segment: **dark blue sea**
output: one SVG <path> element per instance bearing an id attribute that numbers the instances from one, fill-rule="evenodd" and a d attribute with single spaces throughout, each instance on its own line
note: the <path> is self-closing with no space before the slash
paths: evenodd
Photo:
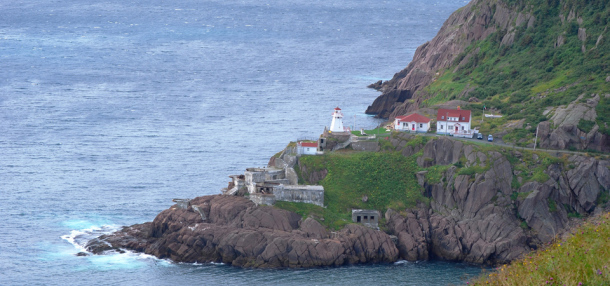
<path id="1" fill-rule="evenodd" d="M 433 37 L 449 14 L 467 2 L 455 0 L 268 1 L 120 0 L 0 0 L 0 285 L 322 285 L 433 285 L 464 284 L 464 278 L 480 273 L 480 267 L 446 262 L 401 262 L 390 265 L 373 265 L 301 270 L 263 270 L 241 269 L 219 264 L 178 264 L 135 253 L 81 257 L 75 256 L 89 239 L 123 226 L 153 220 L 156 214 L 172 205 L 172 199 L 217 194 L 227 185 L 229 175 L 242 173 L 246 167 L 263 166 L 292 139 L 317 137 L 330 122 L 332 109 L 339 106 L 345 114 L 345 126 L 372 128 L 380 122 L 363 112 L 379 93 L 365 86 L 380 79 L 389 79 L 409 63 L 416 48 Z"/>

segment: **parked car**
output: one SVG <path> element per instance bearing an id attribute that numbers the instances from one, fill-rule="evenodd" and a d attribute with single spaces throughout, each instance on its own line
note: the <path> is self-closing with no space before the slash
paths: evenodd
<path id="1" fill-rule="evenodd" d="M 477 135 L 477 139 L 480 140 L 484 139 L 483 138 L 483 134 L 482 133 L 478 133 Z"/>
<path id="2" fill-rule="evenodd" d="M 493 142 L 493 137 L 490 133 L 488 136 L 488 140 L 489 142 Z"/>

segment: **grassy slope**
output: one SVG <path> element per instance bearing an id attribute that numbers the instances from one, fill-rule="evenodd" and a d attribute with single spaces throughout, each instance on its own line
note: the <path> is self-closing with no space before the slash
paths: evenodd
<path id="1" fill-rule="evenodd" d="M 402 156 L 388 140 L 379 140 L 383 150 L 379 152 L 337 152 L 321 156 L 304 156 L 300 158 L 302 164 L 306 165 L 308 170 L 328 170 L 328 176 L 319 183 L 325 187 L 325 208 L 302 203 L 277 202 L 275 206 L 295 212 L 305 217 L 312 216 L 333 229 L 339 229 L 351 221 L 351 208 L 376 209 L 383 214 L 389 208 L 400 210 L 415 207 L 418 202 L 428 203 L 429 199 L 422 194 L 423 189 L 417 182 L 415 174 L 420 171 L 429 171 L 424 177 L 429 184 L 442 182 L 446 184 L 443 173 L 452 165 L 440 165 L 422 168 L 416 164 L 417 157 L 424 155 L 422 151 L 408 157 Z M 485 172 L 493 165 L 489 152 L 499 152 L 507 158 L 515 170 L 520 171 L 519 175 L 515 176 L 511 186 L 515 190 L 525 183 L 531 181 L 546 182 L 549 177 L 543 172 L 552 164 L 562 164 L 565 169 L 574 168 L 568 162 L 566 157 L 556 158 L 543 152 L 520 151 L 521 155 L 518 159 L 510 149 L 489 145 L 478 145 L 476 141 L 465 143 L 474 145 L 475 149 L 488 154 L 487 167 L 471 166 L 466 168 L 466 158 L 462 156 L 459 162 L 453 165 L 457 168 L 456 173 L 463 175 L 472 175 Z M 422 146 L 429 140 L 438 140 L 433 137 L 417 136 L 412 140 L 405 143 L 409 146 Z M 368 202 L 362 202 L 362 196 L 368 196 Z M 523 199 L 514 194 L 513 200 Z M 300 176 L 300 183 L 308 183 Z M 565 209 L 570 213 L 577 214 L 571 209 Z M 521 177 L 521 184 L 517 179 Z"/>
<path id="2" fill-rule="evenodd" d="M 544 249 L 531 253 L 525 258 L 514 261 L 509 265 L 502 266 L 492 273 L 487 273 L 468 283 L 472 285 L 610 285 L 610 213 L 606 213 L 576 229 L 570 237 L 563 241 L 557 242 Z"/>
<path id="3" fill-rule="evenodd" d="M 499 110 L 506 116 L 501 119 L 487 120 L 482 124 L 475 120 L 483 132 L 499 132 L 504 124 L 510 121 L 524 119 L 534 128 L 539 122 L 549 119 L 542 114 L 546 107 L 563 105 L 574 101 L 582 93 L 610 93 L 610 85 L 604 81 L 610 74 L 610 31 L 603 32 L 610 23 L 610 3 L 606 0 L 528 0 L 524 1 L 504 0 L 514 10 L 530 12 L 536 17 L 535 27 L 528 29 L 523 25 L 517 29 L 514 44 L 509 47 L 501 45 L 502 37 L 508 32 L 504 30 L 497 31 L 484 40 L 474 43 L 458 56 L 453 66 L 443 71 L 440 77 L 423 91 L 427 99 L 424 103 L 424 107 L 454 99 L 460 99 L 459 96 L 466 87 L 475 88 L 467 97 L 478 97 L 482 102 L 469 105 L 475 119 L 481 118 L 483 106 Z M 604 123 L 610 121 L 610 99 L 603 97 L 596 109 L 598 116 L 596 120 L 601 132 L 610 135 L 610 128 L 605 128 Z M 522 138 L 532 138 L 536 128 L 528 129 L 517 129 L 505 137 L 506 142 L 516 141 Z M 576 19 L 562 24 L 558 15 L 563 14 L 566 18 L 572 8 L 584 21 L 579 25 Z M 460 61 L 478 48 L 480 52 L 458 71 L 453 71 Z M 587 52 L 583 54 L 581 50 L 582 42 L 578 37 L 578 28 L 586 28 L 587 38 L 585 44 Z M 553 47 L 561 33 L 565 39 L 565 44 L 557 48 Z M 581 122 L 579 128 L 591 130 L 593 122 Z M 597 38 L 602 32 L 604 36 L 596 47 Z M 567 90 L 554 92 L 557 88 L 570 86 Z"/>

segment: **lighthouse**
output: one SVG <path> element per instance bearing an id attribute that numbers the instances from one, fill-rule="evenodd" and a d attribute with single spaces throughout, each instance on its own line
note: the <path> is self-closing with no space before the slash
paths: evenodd
<path id="1" fill-rule="evenodd" d="M 343 122 L 342 121 L 343 115 L 340 108 L 336 107 L 332 115 L 333 116 L 330 128 L 330 132 L 344 132 Z"/>

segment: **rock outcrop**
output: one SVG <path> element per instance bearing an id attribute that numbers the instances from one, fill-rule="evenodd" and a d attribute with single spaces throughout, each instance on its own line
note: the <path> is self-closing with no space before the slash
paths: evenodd
<path id="1" fill-rule="evenodd" d="M 420 151 L 424 154 L 416 160 L 421 167 L 436 165 L 449 165 L 439 182 L 429 183 L 426 178 L 427 172 L 417 172 L 417 177 L 430 201 L 430 205 L 420 204 L 415 209 L 401 210 L 388 210 L 385 215 L 388 233 L 398 237 L 397 246 L 401 258 L 409 260 L 426 260 L 436 258 L 448 260 L 491 264 L 506 263 L 542 244 L 549 242 L 569 229 L 570 225 L 569 213 L 587 215 L 595 211 L 601 194 L 610 190 L 610 162 L 585 156 L 573 155 L 560 162 L 546 164 L 535 154 L 525 154 L 511 150 L 482 152 L 473 146 L 444 137 L 430 140 L 423 146 L 411 146 L 406 143 L 413 135 L 401 134 L 390 140 L 397 150 L 408 156 Z M 542 179 L 532 180 L 534 168 L 544 168 Z M 459 172 L 458 164 L 463 164 L 462 169 L 477 169 L 477 172 Z M 524 170 L 527 164 L 531 164 L 526 174 Z"/>
<path id="2" fill-rule="evenodd" d="M 500 1 L 472 0 L 469 4 L 453 13 L 445 22 L 435 37 L 430 41 L 418 47 L 411 62 L 405 69 L 395 74 L 391 80 L 370 85 L 383 93 L 367 108 L 366 113 L 375 114 L 378 118 L 391 118 L 417 110 L 425 98 L 420 92 L 425 87 L 434 81 L 438 76 L 438 72 L 453 65 L 458 57 L 472 42 L 481 40 L 486 38 L 498 29 L 506 31 L 505 35 L 502 39 L 502 45 L 512 45 L 515 35 L 515 29 L 524 26 L 528 29 L 534 27 L 536 20 L 534 16 L 527 13 L 513 11 L 509 9 Z M 480 52 L 476 49 L 461 60 L 456 69 L 467 62 L 475 54 Z"/>
<path id="3" fill-rule="evenodd" d="M 303 221 L 297 214 L 288 211 L 266 206 L 255 206 L 248 198 L 217 195 L 194 198 L 186 209 L 175 206 L 161 212 L 153 222 L 126 227 L 116 233 L 102 236 L 89 242 L 86 249 L 95 254 L 124 249 L 147 253 L 160 258 L 168 258 L 177 262 L 221 262 L 236 266 L 262 268 L 290 267 L 295 268 L 330 266 L 361 263 L 380 263 L 397 261 L 398 251 L 390 237 L 386 233 L 355 224 L 349 225 L 332 235 L 316 220 L 309 218 Z M 205 215 L 205 221 L 195 209 L 201 210 Z"/>
<path id="4" fill-rule="evenodd" d="M 604 95 L 594 94 L 586 99 L 583 93 L 574 101 L 568 105 L 549 109 L 546 113 L 551 116 L 551 120 L 541 122 L 538 127 L 539 133 L 540 147 L 544 148 L 559 149 L 566 149 L 570 148 L 584 150 L 592 150 L 604 152 L 610 152 L 610 137 L 604 134 L 599 132 L 599 127 L 596 122 L 596 106 L 599 104 L 601 96 L 610 97 L 610 94 Z M 582 120 L 594 123 L 591 130 L 582 130 L 577 127 Z"/>

